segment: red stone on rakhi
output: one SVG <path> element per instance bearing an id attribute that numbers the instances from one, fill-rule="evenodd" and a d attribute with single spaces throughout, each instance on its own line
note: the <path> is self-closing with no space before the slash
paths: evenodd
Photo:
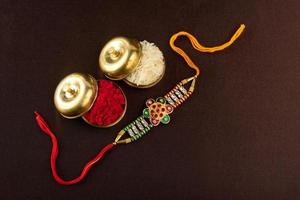
<path id="1" fill-rule="evenodd" d="M 98 80 L 98 93 L 95 101 L 92 107 L 83 117 L 87 122 L 93 125 L 100 127 L 106 127 L 111 126 L 118 122 L 124 115 L 127 105 L 126 98 L 122 90 L 118 85 L 111 81 L 105 80 Z"/>

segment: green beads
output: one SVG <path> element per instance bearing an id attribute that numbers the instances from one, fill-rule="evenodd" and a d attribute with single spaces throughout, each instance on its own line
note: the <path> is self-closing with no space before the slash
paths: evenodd
<path id="1" fill-rule="evenodd" d="M 147 118 L 151 117 L 150 116 L 149 109 L 147 108 L 146 107 L 143 111 L 143 116 Z"/>
<path id="2" fill-rule="evenodd" d="M 162 123 L 164 124 L 168 124 L 170 121 L 170 116 L 169 115 L 165 115 L 161 120 Z"/>
<path id="3" fill-rule="evenodd" d="M 141 116 L 126 126 L 123 130 L 128 133 L 132 141 L 134 141 L 139 139 L 143 136 L 148 133 L 153 126 L 151 123 L 147 122 L 144 116 Z"/>

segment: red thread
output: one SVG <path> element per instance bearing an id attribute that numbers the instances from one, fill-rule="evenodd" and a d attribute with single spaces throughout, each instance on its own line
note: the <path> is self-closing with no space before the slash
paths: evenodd
<path id="1" fill-rule="evenodd" d="M 36 119 L 37 123 L 43 132 L 48 135 L 51 139 L 52 143 L 52 149 L 51 154 L 50 161 L 52 172 L 52 174 L 54 178 L 59 184 L 66 185 L 71 185 L 79 182 L 84 179 L 88 172 L 95 164 L 95 163 L 99 161 L 108 150 L 112 149 L 115 145 L 113 144 L 109 144 L 104 147 L 97 155 L 96 157 L 91 160 L 87 163 L 86 164 L 82 170 L 80 175 L 76 178 L 67 181 L 62 179 L 57 173 L 56 166 L 56 161 L 58 154 L 59 153 L 57 140 L 54 134 L 51 130 L 46 122 L 43 118 L 39 113 L 35 111 Z"/>

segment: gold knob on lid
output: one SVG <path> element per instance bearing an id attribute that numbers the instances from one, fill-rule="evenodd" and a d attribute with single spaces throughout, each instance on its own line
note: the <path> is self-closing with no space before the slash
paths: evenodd
<path id="1" fill-rule="evenodd" d="M 99 65 L 102 72 L 109 78 L 115 80 L 119 80 L 124 78 L 130 74 L 135 68 L 139 64 L 141 57 L 141 47 L 140 43 L 136 40 L 123 37 L 117 37 L 112 39 L 108 42 L 106 44 L 103 48 L 100 54 L 99 59 Z"/>
<path id="2" fill-rule="evenodd" d="M 55 91 L 54 98 L 54 103 L 56 108 L 64 117 L 72 119 L 81 116 L 90 110 L 97 96 L 98 89 L 97 82 L 91 75 L 79 73 L 72 73 L 61 80 L 57 87 Z"/>
<path id="3" fill-rule="evenodd" d="M 73 101 L 71 100 L 75 99 L 79 92 L 79 85 L 75 83 L 74 84 L 68 83 L 64 85 L 62 89 L 62 94 L 61 92 L 62 98 L 66 101 Z"/>

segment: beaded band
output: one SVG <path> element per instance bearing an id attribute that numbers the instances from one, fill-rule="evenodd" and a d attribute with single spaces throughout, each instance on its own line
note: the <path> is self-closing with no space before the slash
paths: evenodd
<path id="1" fill-rule="evenodd" d="M 143 111 L 143 115 L 140 116 L 123 128 L 118 134 L 113 144 L 121 144 L 125 143 L 126 144 L 137 140 L 141 138 L 149 132 L 153 127 L 158 125 L 160 122 L 164 124 L 168 124 L 170 122 L 170 118 L 169 114 L 171 114 L 175 108 L 176 108 L 189 98 L 194 91 L 195 83 L 197 76 L 193 76 L 193 77 L 183 80 L 176 85 L 172 90 L 162 97 L 158 97 L 156 100 L 152 99 L 148 99 L 146 102 L 147 109 L 146 107 Z M 183 86 L 192 81 L 191 85 L 188 90 Z M 120 140 L 124 136 L 128 136 L 127 138 Z"/>

